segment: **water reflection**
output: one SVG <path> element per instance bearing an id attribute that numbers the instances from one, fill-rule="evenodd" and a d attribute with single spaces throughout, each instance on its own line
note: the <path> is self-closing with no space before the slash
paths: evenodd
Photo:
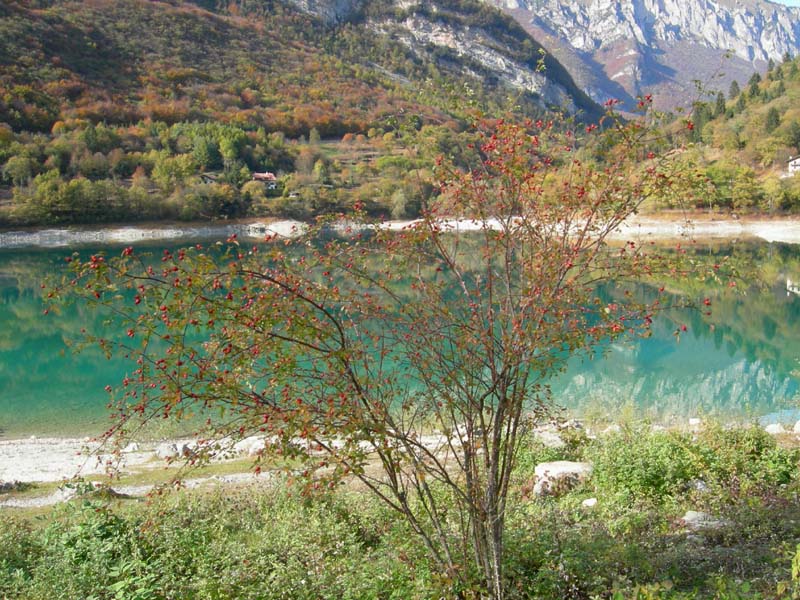
<path id="1" fill-rule="evenodd" d="M 758 244 L 747 246 L 737 245 L 735 252 L 755 265 L 772 286 L 744 294 L 718 293 L 712 297 L 713 313 L 709 318 L 700 312 L 664 314 L 655 324 L 652 337 L 618 342 L 593 360 L 576 358 L 552 384 L 555 401 L 579 412 L 600 412 L 612 418 L 630 405 L 661 420 L 707 414 L 729 417 L 773 415 L 796 407 L 800 383 L 800 279 L 800 246 Z M 0 429 L 3 435 L 100 433 L 107 424 L 105 385 L 117 383 L 131 366 L 120 360 L 107 360 L 93 348 L 75 357 L 66 346 L 66 341 L 77 339 L 83 326 L 96 332 L 111 331 L 100 314 L 76 305 L 57 315 L 42 315 L 40 282 L 63 265 L 64 251 L 0 251 Z M 688 331 L 675 338 L 676 323 L 686 324 Z M 706 252 L 724 254 L 728 248 L 714 247 Z"/>

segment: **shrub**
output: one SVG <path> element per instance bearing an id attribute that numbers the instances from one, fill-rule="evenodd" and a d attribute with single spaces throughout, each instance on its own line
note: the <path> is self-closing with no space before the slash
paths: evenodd
<path id="1" fill-rule="evenodd" d="M 675 494 L 700 475 L 700 465 L 689 437 L 683 434 L 662 432 L 650 433 L 640 428 L 632 428 L 611 436 L 598 444 L 592 455 L 595 470 L 593 480 L 602 491 L 611 494 L 631 494 L 638 497 L 659 500 Z"/>

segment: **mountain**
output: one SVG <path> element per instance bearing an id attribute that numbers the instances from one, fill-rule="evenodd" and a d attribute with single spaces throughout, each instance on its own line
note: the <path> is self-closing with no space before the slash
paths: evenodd
<path id="1" fill-rule="evenodd" d="M 565 69 L 550 57 L 545 74 L 536 72 L 539 45 L 514 21 L 478 2 L 452 0 L 423 6 L 351 0 L 296 0 L 284 3 L 272 0 L 199 0 L 195 2 L 128 0 L 20 0 L 0 3 L 0 120 L 17 129 L 49 130 L 56 121 L 73 118 L 126 124 L 144 118 L 170 122 L 189 120 L 231 120 L 297 135 L 316 127 L 323 136 L 365 131 L 394 114 L 411 111 L 434 117 L 455 96 L 465 98 L 458 86 L 468 85 L 481 107 L 503 102 L 510 89 L 527 110 L 540 111 L 552 105 L 596 116 L 598 108 L 575 84 Z"/>
<path id="2" fill-rule="evenodd" d="M 476 0 L 398 0 L 382 2 L 367 2 L 363 0 L 289 0 L 294 6 L 331 24 L 359 22 L 372 31 L 402 44 L 421 60 L 434 62 L 469 79 L 498 83 L 522 94 L 532 94 L 543 105 L 574 112 L 581 112 L 590 117 L 597 116 L 597 108 L 583 91 L 576 86 L 570 74 L 551 56 L 545 56 L 544 47 L 519 24 Z"/>
<path id="3" fill-rule="evenodd" d="M 763 71 L 769 60 L 779 61 L 787 54 L 794 55 L 800 52 L 800 8 L 792 8 L 761 0 L 485 0 L 503 9 L 517 20 L 569 70 L 577 82 L 595 101 L 602 102 L 611 97 L 622 100 L 627 107 L 632 107 L 638 94 L 653 93 L 658 107 L 667 108 L 689 103 L 699 98 L 696 81 L 704 88 L 726 91 L 733 80 L 746 81 L 755 70 Z"/>

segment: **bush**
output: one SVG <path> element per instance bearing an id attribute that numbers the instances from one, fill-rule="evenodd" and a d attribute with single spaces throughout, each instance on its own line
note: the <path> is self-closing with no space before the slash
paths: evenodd
<path id="1" fill-rule="evenodd" d="M 641 429 L 633 428 L 611 436 L 597 445 L 592 457 L 595 469 L 593 479 L 600 490 L 611 495 L 630 494 L 637 497 L 659 500 L 677 493 L 686 487 L 690 481 L 700 476 L 700 465 L 690 437 L 682 434 L 662 432 L 650 433 Z"/>
<path id="2" fill-rule="evenodd" d="M 658 500 L 687 493 L 693 480 L 702 480 L 705 484 L 727 490 L 737 495 L 748 490 L 761 491 L 788 483 L 798 476 L 797 463 L 800 453 L 778 447 L 774 438 L 757 426 L 725 430 L 720 427 L 708 427 L 694 438 L 687 434 L 672 432 L 651 432 L 641 428 L 628 429 L 597 444 L 590 459 L 595 463 L 594 481 L 601 491 L 612 494 L 631 494 L 637 497 Z"/>

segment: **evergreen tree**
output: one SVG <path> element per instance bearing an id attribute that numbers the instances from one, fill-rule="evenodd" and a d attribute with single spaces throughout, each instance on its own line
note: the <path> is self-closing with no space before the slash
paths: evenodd
<path id="1" fill-rule="evenodd" d="M 773 59 L 771 57 L 768 62 L 768 66 L 767 68 L 768 72 L 772 72 L 775 68 L 775 63 Z"/>
<path id="2" fill-rule="evenodd" d="M 714 117 L 717 117 L 724 113 L 726 108 L 726 103 L 725 98 L 722 92 L 718 92 L 716 98 L 714 113 Z"/>
<path id="3" fill-rule="evenodd" d="M 745 108 L 746 104 L 744 95 L 740 94 L 737 101 L 735 105 L 735 108 L 736 112 L 742 112 Z"/>
<path id="4" fill-rule="evenodd" d="M 800 122 L 796 121 L 792 121 L 792 122 L 789 126 L 787 134 L 787 144 L 793 147 L 797 150 L 800 150 Z"/>
<path id="5" fill-rule="evenodd" d="M 701 133 L 704 127 L 711 119 L 712 115 L 711 110 L 708 104 L 704 102 L 700 102 L 695 104 L 694 110 L 692 116 L 694 126 L 689 135 L 689 139 L 694 142 L 697 142 L 701 141 Z"/>
<path id="6" fill-rule="evenodd" d="M 737 81 L 733 80 L 730 85 L 728 96 L 731 100 L 737 97 L 741 93 L 740 87 Z"/>
<path id="7" fill-rule="evenodd" d="M 749 97 L 754 98 L 758 96 L 760 92 L 759 85 L 761 81 L 761 77 L 758 73 L 754 73 L 754 75 L 750 79 L 748 83 L 749 84 L 748 93 Z"/>
<path id="8" fill-rule="evenodd" d="M 775 107 L 771 107 L 767 114 L 765 125 L 765 129 L 766 133 L 770 133 L 778 127 L 780 123 L 780 115 L 778 111 Z"/>

